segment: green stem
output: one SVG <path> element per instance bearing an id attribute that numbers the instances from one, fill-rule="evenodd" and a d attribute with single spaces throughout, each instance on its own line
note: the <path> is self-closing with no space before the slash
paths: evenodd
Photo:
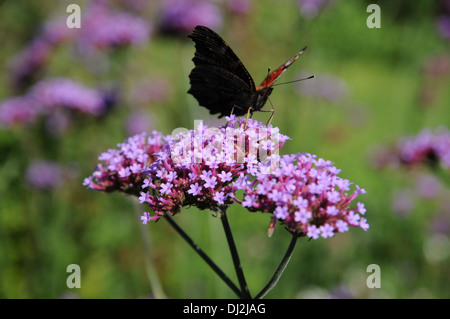
<path id="1" fill-rule="evenodd" d="M 150 239 L 148 234 L 147 229 L 144 229 L 144 225 L 140 225 L 142 233 L 144 244 L 145 249 L 147 253 L 146 254 L 145 262 L 147 275 L 149 279 L 150 284 L 154 297 L 158 299 L 165 299 L 166 297 L 161 284 L 158 277 L 156 269 L 155 269 L 151 252 L 151 246 Z"/>
<path id="2" fill-rule="evenodd" d="M 242 298 L 247 299 L 252 299 L 248 288 L 240 261 L 236 246 L 234 241 L 229 223 L 227 218 L 225 209 L 221 208 L 218 212 L 219 213 L 226 236 L 233 262 L 240 286 L 242 294 Z"/>
<path id="3" fill-rule="evenodd" d="M 293 234 L 291 240 L 283 258 L 277 268 L 272 277 L 266 285 L 261 291 L 255 298 L 256 299 L 261 299 L 269 293 L 277 284 L 286 267 L 289 262 L 293 252 L 298 239 L 298 236 L 295 234 Z"/>
<path id="4" fill-rule="evenodd" d="M 153 261 L 152 251 L 151 246 L 151 240 L 149 235 L 147 231 L 148 230 L 141 222 L 139 226 L 142 235 L 145 252 L 145 259 L 146 271 L 150 286 L 153 294 L 155 298 L 160 299 L 165 299 L 166 297 L 164 292 L 160 281 L 155 267 Z M 133 201 L 136 207 L 135 211 L 139 220 L 139 212 L 137 208 L 136 201 Z"/>
<path id="5" fill-rule="evenodd" d="M 169 215 L 165 214 L 164 217 L 169 223 L 186 241 L 197 253 L 216 273 L 236 294 L 240 298 L 242 298 L 242 293 L 237 287 L 229 278 L 203 251 L 175 222 Z"/>

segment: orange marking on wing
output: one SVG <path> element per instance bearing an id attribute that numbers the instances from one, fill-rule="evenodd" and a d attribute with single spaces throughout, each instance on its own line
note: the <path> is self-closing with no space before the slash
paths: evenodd
<path id="1" fill-rule="evenodd" d="M 306 49 L 306 47 L 301 50 L 293 57 L 287 61 L 278 68 L 269 74 L 263 81 L 255 90 L 259 90 L 266 87 L 270 87 L 284 72 L 294 61 L 298 59 L 298 58 Z"/>

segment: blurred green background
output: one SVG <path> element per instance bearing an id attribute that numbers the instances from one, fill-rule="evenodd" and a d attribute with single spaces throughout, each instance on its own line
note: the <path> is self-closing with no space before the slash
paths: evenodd
<path id="1" fill-rule="evenodd" d="M 450 70 L 449 33 L 442 29 L 441 18 L 449 15 L 449 1 L 376 1 L 381 10 L 381 28 L 368 28 L 366 20 L 370 14 L 366 10 L 371 1 L 296 1 L 288 0 L 212 1 L 217 11 L 193 15 L 184 8 L 181 15 L 195 25 L 211 13 L 212 23 L 241 59 L 258 85 L 270 67 L 277 67 L 306 45 L 308 49 L 278 81 L 283 82 L 315 74 L 315 79 L 276 87 L 270 98 L 276 111 L 272 123 L 292 139 L 282 148 L 281 153 L 308 152 L 334 162 L 342 171 L 340 175 L 366 189 L 367 194 L 358 197 L 366 206 L 370 229 L 366 232 L 358 228 L 325 240 L 300 240 L 282 279 L 266 298 L 450 298 L 450 201 L 448 180 L 424 167 L 413 169 L 375 165 L 378 152 L 386 146 L 393 146 L 401 136 L 417 135 L 424 128 L 434 129 L 450 123 Z M 0 2 L 0 32 L 2 43 L 0 54 L 0 101 L 25 94 L 32 85 L 46 78 L 64 77 L 94 88 L 113 88 L 117 94 L 115 106 L 101 117 L 77 115 L 61 133 L 49 133 L 48 124 L 1 126 L 0 134 L 0 298 L 145 298 L 154 296 L 147 274 L 145 234 L 149 236 L 152 260 L 165 294 L 168 298 L 236 298 L 233 293 L 164 220 L 142 226 L 138 217 L 144 209 L 135 199 L 120 193 L 105 194 L 87 190 L 82 184 L 84 178 L 91 175 L 101 153 L 123 141 L 137 126 L 169 134 L 177 127 L 193 128 L 195 118 L 212 125 L 225 123 L 211 116 L 187 92 L 194 48 L 184 28 L 164 29 L 163 11 L 180 5 L 180 1 L 95 1 L 113 10 L 139 17 L 151 24 L 152 32 L 148 40 L 135 45 L 109 47 L 87 52 L 79 48 L 73 37 L 58 43 L 32 80 L 19 88 L 12 80 L 14 71 L 10 63 L 32 41 L 42 36 L 42 27 L 53 18 L 67 17 L 66 8 L 71 2 L 80 4 L 82 29 L 84 12 L 94 1 L 22 1 Z M 279 262 L 290 240 L 290 234 L 279 225 L 270 239 L 265 233 L 271 216 L 246 211 L 234 204 L 228 215 L 250 290 L 254 295 L 266 284 Z M 235 275 L 220 221 L 210 212 L 187 208 L 173 218 L 234 281 Z M 52 160 L 61 167 L 60 183 L 53 187 L 34 187 L 26 177 L 27 168 L 36 159 Z M 81 269 L 81 289 L 66 287 L 68 264 L 78 264 Z M 381 270 L 381 288 L 369 289 L 366 284 L 369 264 L 378 264 Z M 436 191 L 429 196 L 420 196 L 420 183 L 424 178 L 432 181 Z M 253 118 L 266 122 L 268 113 L 257 113 Z"/>

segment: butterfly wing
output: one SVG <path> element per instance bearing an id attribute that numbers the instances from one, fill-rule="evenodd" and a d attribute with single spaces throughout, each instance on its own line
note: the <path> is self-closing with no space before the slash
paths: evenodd
<path id="1" fill-rule="evenodd" d="M 261 90 L 262 88 L 266 88 L 272 86 L 275 81 L 279 78 L 292 63 L 300 57 L 307 48 L 308 47 L 305 47 L 296 54 L 295 56 L 288 60 L 278 68 L 269 74 L 263 81 L 256 89 L 257 90 Z"/>
<path id="2" fill-rule="evenodd" d="M 249 73 L 240 60 L 224 40 L 219 35 L 209 28 L 202 26 L 197 26 L 189 37 L 194 41 L 196 50 L 193 60 L 195 66 L 189 75 L 191 87 L 188 92 L 196 98 L 201 106 L 205 107 L 213 114 L 220 113 L 220 117 L 231 114 L 232 110 L 237 116 L 246 114 L 248 109 L 252 104 L 256 89 L 254 82 Z"/>

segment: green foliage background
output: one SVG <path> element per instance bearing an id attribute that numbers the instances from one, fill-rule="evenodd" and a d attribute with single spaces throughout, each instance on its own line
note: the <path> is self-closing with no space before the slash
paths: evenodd
<path id="1" fill-rule="evenodd" d="M 326 240 L 300 240 L 289 265 L 277 286 L 267 298 L 326 298 L 341 292 L 346 296 L 360 298 L 450 298 L 450 233 L 435 234 L 430 226 L 437 214 L 450 224 L 449 184 L 443 184 L 439 197 L 431 199 L 414 198 L 415 206 L 407 216 L 397 215 L 391 208 L 397 190 L 414 188 L 416 177 L 426 172 L 426 168 L 412 171 L 398 168 L 374 168 L 370 159 L 376 146 L 394 144 L 399 137 L 418 134 L 421 129 L 449 125 L 450 87 L 449 75 L 428 79 L 424 74 L 425 61 L 437 54 L 449 55 L 449 43 L 436 32 L 437 4 L 433 1 L 377 1 L 381 9 L 381 29 L 369 29 L 366 25 L 368 1 L 337 1 L 321 10 L 317 17 L 308 20 L 302 16 L 295 1 L 253 0 L 252 10 L 245 16 L 226 15 L 222 35 L 245 64 L 257 83 L 264 78 L 268 66 L 276 67 L 307 44 L 309 49 L 283 76 L 282 81 L 297 80 L 300 73 L 322 76 L 332 75 L 345 82 L 348 93 L 343 101 L 332 101 L 315 96 L 300 95 L 295 91 L 306 82 L 276 87 L 270 98 L 276 110 L 273 124 L 293 139 L 286 144 L 280 153 L 309 152 L 332 161 L 343 171 L 339 174 L 366 189 L 368 193 L 357 198 L 366 204 L 369 230 L 354 229 Z M 142 110 L 150 113 L 154 121 L 154 128 L 169 135 L 176 127 L 193 128 L 193 119 L 203 119 L 213 125 L 224 122 L 213 118 L 187 93 L 194 46 L 189 39 L 154 35 L 147 45 L 108 54 L 110 71 L 98 76 L 74 59 L 67 45 L 59 47 L 52 57 L 46 75 L 68 77 L 92 86 L 102 83 L 118 83 L 123 97 L 116 108 L 103 120 L 84 118 L 73 124 L 63 138 L 42 138 L 42 128 L 17 127 L 0 131 L 0 298 L 7 298 L 144 298 L 153 296 L 146 271 L 146 250 L 143 242 L 142 229 L 150 235 L 152 259 L 165 293 L 169 298 L 236 298 L 228 288 L 168 225 L 165 220 L 142 227 L 138 217 L 145 208 L 136 203 L 136 199 L 118 193 L 106 194 L 87 190 L 82 185 L 83 179 L 91 174 L 100 154 L 127 138 L 124 119 L 135 106 L 127 104 L 126 97 L 140 78 L 160 78 L 171 84 L 170 96 L 163 101 L 147 105 Z M 290 240 L 290 234 L 278 225 L 272 238 L 266 237 L 269 215 L 247 212 L 236 205 L 230 208 L 228 214 L 250 289 L 255 294 L 263 287 L 278 264 Z M 0 4 L 0 32 L 2 43 L 0 54 L 0 100 L 14 95 L 8 85 L 7 63 L 36 35 L 37 28 L 52 15 L 65 15 L 66 2 L 42 1 L 6 1 Z M 234 272 L 220 221 L 210 212 L 188 208 L 174 218 L 232 279 Z M 23 175 L 32 158 L 52 158 L 77 173 L 56 190 L 37 190 L 27 185 Z M 68 289 L 66 266 L 77 263 L 81 268 L 81 289 Z M 368 289 L 366 267 L 377 263 L 381 270 L 381 289 Z M 436 102 L 424 105 L 419 97 L 426 88 L 433 90 Z M 253 117 L 265 122 L 268 113 L 258 113 Z M 139 14 L 151 20 L 155 18 L 150 10 Z"/>

